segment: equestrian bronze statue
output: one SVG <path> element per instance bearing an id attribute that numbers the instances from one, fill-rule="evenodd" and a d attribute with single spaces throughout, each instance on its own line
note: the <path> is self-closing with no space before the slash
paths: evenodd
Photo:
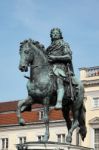
<path id="1" fill-rule="evenodd" d="M 28 40 L 24 40 L 24 41 L 20 43 L 20 58 L 19 69 L 23 72 L 27 72 L 29 67 L 30 69 L 30 75 L 29 77 L 25 76 L 28 80 L 27 87 L 28 95 L 27 99 L 18 102 L 17 113 L 18 120 L 20 125 L 24 125 L 25 123 L 24 119 L 22 118 L 21 113 L 27 110 L 30 110 L 32 105 L 36 103 L 45 105 L 44 106 L 44 121 L 46 129 L 43 141 L 47 142 L 49 138 L 49 116 L 48 118 L 49 107 L 52 106 L 57 110 L 61 109 L 68 128 L 68 133 L 66 139 L 67 144 L 72 142 L 72 135 L 75 128 L 79 127 L 79 132 L 83 141 L 86 136 L 85 114 L 85 112 L 86 112 L 84 104 L 84 88 L 82 84 L 75 76 L 72 63 L 72 51 L 71 51 L 68 43 L 64 42 L 62 35 L 62 34 L 59 28 L 53 28 L 51 31 L 50 35 L 51 39 L 51 45 L 46 49 L 45 50 L 44 46 L 37 41 L 34 41 L 30 39 Z M 73 119 L 71 119 L 69 113 L 71 110 Z"/>

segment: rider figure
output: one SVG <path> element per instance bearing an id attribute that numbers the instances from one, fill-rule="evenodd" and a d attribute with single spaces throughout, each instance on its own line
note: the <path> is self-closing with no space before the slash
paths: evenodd
<path id="1" fill-rule="evenodd" d="M 68 62 L 69 66 L 69 70 L 70 69 L 71 76 L 74 76 L 74 74 L 72 62 L 72 52 L 70 48 L 68 43 L 64 42 L 62 35 L 62 33 L 60 29 L 58 28 L 53 28 L 50 33 L 51 40 L 51 44 L 46 50 L 46 52 L 48 56 L 49 61 L 52 65 L 53 72 L 57 77 L 57 102 L 55 106 L 56 109 L 61 109 L 62 107 L 62 102 L 64 95 L 65 90 L 64 87 L 64 82 L 63 78 L 66 78 L 66 74 L 68 71 L 66 66 Z"/>

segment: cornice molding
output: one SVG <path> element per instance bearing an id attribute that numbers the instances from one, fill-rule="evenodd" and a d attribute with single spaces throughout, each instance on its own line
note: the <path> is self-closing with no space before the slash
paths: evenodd
<path id="1" fill-rule="evenodd" d="M 37 128 L 41 129 L 39 128 L 45 128 L 45 126 L 44 122 L 35 122 L 31 123 L 26 123 L 26 125 L 24 126 L 19 126 L 18 124 L 14 125 L 15 124 L 11 125 L 5 125 L 7 126 L 3 125 L 5 126 L 0 126 L 0 131 L 3 131 L 8 130 L 6 131 L 11 130 L 21 130 L 34 129 L 39 129 Z M 55 121 L 50 121 L 49 123 L 49 127 L 55 127 L 58 126 L 56 127 L 62 126 L 66 126 L 66 124 L 65 120 L 57 120 Z"/>
<path id="2" fill-rule="evenodd" d="M 99 86 L 99 79 L 95 80 L 82 80 L 83 85 L 86 87 L 95 86 Z"/>

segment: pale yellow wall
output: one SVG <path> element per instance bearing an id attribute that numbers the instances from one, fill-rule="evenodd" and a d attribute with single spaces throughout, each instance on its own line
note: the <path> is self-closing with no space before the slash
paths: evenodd
<path id="1" fill-rule="evenodd" d="M 92 126 L 89 124 L 89 120 L 90 120 L 96 117 L 99 117 L 99 109 L 96 109 L 92 107 L 92 97 L 88 96 L 87 95 L 87 99 L 85 103 L 86 109 L 86 122 L 87 130 L 87 134 L 86 138 L 84 142 L 82 142 L 83 147 L 84 145 L 88 147 L 92 147 L 93 143 L 91 143 L 91 137 L 92 139 L 91 135 L 92 137 L 91 130 Z"/>
<path id="2" fill-rule="evenodd" d="M 91 120 L 96 117 L 99 117 L 99 108 L 95 109 L 96 108 L 93 108 L 92 102 L 92 98 L 96 96 L 96 94 L 99 98 L 99 86 L 92 86 L 86 87 L 85 85 L 85 93 L 86 99 L 85 103 L 86 109 L 86 122 L 87 130 L 87 134 L 86 138 L 84 142 L 81 142 L 81 145 L 84 146 L 89 147 L 93 147 L 94 145 L 93 146 L 94 141 L 93 132 L 93 127 L 89 124 L 89 120 Z M 99 79 L 99 76 L 87 77 L 86 72 L 86 68 L 85 70 L 81 70 L 80 72 L 81 78 L 81 80 L 85 82 L 86 81 L 96 80 Z M 94 94 L 95 92 L 95 96 Z"/>
<path id="3" fill-rule="evenodd" d="M 80 72 L 80 79 L 83 80 L 86 78 L 87 74 L 86 75 L 86 70 L 84 69 L 83 68 Z"/>
<path id="4" fill-rule="evenodd" d="M 41 125 L 30 125 L 23 127 L 15 126 L 3 128 L 0 129 L 0 138 L 9 138 L 9 149 L 7 150 L 16 150 L 15 144 L 18 144 L 19 140 L 18 142 L 18 137 L 26 136 L 27 137 L 26 141 L 28 142 L 33 141 L 38 141 L 38 135 L 44 135 L 45 131 L 44 124 L 43 126 Z M 53 123 L 53 126 L 51 122 L 50 129 L 50 136 L 49 141 L 53 141 L 57 142 L 57 136 L 55 135 L 60 134 L 66 134 L 67 136 L 68 131 L 67 133 L 67 129 L 65 123 L 65 122 L 57 124 Z M 75 146 L 76 142 L 76 130 L 73 134 L 73 140 L 72 144 L 74 144 Z"/>

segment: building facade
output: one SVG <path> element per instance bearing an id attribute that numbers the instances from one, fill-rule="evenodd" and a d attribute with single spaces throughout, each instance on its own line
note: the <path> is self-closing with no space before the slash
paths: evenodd
<path id="1" fill-rule="evenodd" d="M 85 93 L 85 98 L 86 114 L 86 122 L 87 130 L 87 134 L 86 138 L 84 142 L 81 142 L 82 145 L 85 146 L 94 148 L 95 150 L 99 150 L 99 66 L 95 67 L 83 68 L 80 69 L 80 78 L 84 85 Z"/>
<path id="2" fill-rule="evenodd" d="M 43 106 L 37 104 L 33 105 L 32 110 L 31 112 L 27 112 L 23 113 L 23 118 L 24 118 L 26 122 L 26 126 L 19 126 L 16 114 L 17 101 L 11 101 L 13 102 L 8 102 L 0 103 L 0 150 L 16 150 L 16 144 L 20 144 L 25 142 L 40 141 L 43 139 L 45 131 L 45 126 L 42 119 L 43 117 Z M 55 110 L 52 108 L 50 108 L 49 115 L 49 120 L 50 120 L 49 124 L 50 132 L 50 136 L 49 141 L 57 142 L 61 143 L 65 143 L 66 139 L 67 132 L 66 123 L 64 119 L 63 118 L 61 110 Z M 76 138 L 75 137 L 72 144 L 74 144 L 74 146 L 76 142 Z M 76 132 L 74 132 L 74 138 L 75 136 Z"/>

